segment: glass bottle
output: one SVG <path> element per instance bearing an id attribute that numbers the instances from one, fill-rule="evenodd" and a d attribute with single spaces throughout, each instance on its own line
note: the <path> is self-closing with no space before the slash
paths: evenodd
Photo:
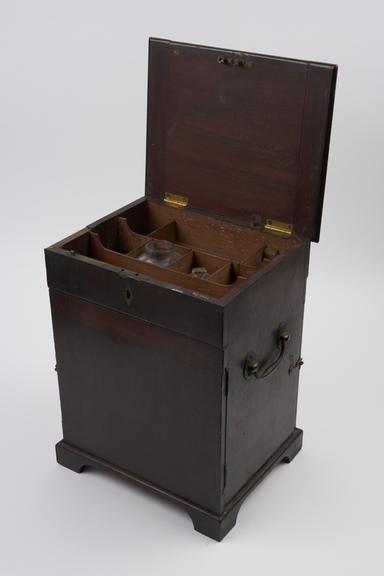
<path id="1" fill-rule="evenodd" d="M 164 267 L 168 266 L 180 257 L 179 253 L 176 249 L 173 243 L 167 240 L 159 239 L 152 239 L 147 242 L 143 249 L 142 253 L 138 256 L 138 260 Z"/>

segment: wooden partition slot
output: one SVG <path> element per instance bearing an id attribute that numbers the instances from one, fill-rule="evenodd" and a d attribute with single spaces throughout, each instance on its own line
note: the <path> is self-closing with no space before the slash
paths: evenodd
<path id="1" fill-rule="evenodd" d="M 118 244 L 119 252 L 127 253 L 141 246 L 144 246 L 147 241 L 148 240 L 146 236 L 137 233 L 132 230 L 129 226 L 125 218 L 120 217 L 117 219 L 118 231 Z"/>
<path id="2" fill-rule="evenodd" d="M 168 240 L 175 243 L 177 236 L 177 225 L 175 220 L 172 221 L 157 229 L 148 235 L 154 238 Z"/>

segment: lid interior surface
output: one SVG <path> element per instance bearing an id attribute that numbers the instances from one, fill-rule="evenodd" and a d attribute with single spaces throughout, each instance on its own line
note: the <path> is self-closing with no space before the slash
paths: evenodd
<path id="1" fill-rule="evenodd" d="M 291 224 L 296 234 L 317 241 L 319 236 L 337 66 L 184 44 L 151 38 L 149 52 L 147 160 L 146 195 L 160 201 L 168 193 L 188 198 L 188 207 L 248 223 L 268 218 Z"/>

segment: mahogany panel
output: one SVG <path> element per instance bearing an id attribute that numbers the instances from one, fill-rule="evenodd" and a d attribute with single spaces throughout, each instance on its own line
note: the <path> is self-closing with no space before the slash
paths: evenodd
<path id="1" fill-rule="evenodd" d="M 168 193 L 188 197 L 190 207 L 248 222 L 269 218 L 293 224 L 297 234 L 318 241 L 327 159 L 337 66 L 300 60 L 294 60 L 151 39 L 149 51 L 149 62 L 146 196 L 161 199 Z"/>

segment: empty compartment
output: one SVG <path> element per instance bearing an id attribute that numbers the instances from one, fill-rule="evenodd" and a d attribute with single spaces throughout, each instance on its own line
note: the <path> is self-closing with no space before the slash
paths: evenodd
<path id="1" fill-rule="evenodd" d="M 129 225 L 126 219 L 122 217 L 112 217 L 91 228 L 94 233 L 97 233 L 103 246 L 111 250 L 124 254 L 139 246 L 144 244 L 146 241 L 146 237 L 135 232 Z"/>
<path id="2" fill-rule="evenodd" d="M 166 209 L 165 211 L 161 206 L 145 201 L 147 202 L 142 202 L 130 207 L 130 208 L 122 213 L 121 216 L 126 219 L 129 226 L 136 233 L 143 235 L 148 235 L 163 226 L 172 221 L 173 218 Z"/>
<path id="3" fill-rule="evenodd" d="M 168 240 L 175 243 L 178 239 L 177 228 L 177 224 L 174 219 L 163 226 L 155 230 L 149 234 L 151 237 L 161 239 Z"/>
<path id="4" fill-rule="evenodd" d="M 145 244 L 147 240 L 145 236 L 139 234 L 134 232 L 129 226 L 126 219 L 119 217 L 117 220 L 118 230 L 116 251 L 124 253 L 127 253 Z"/>
<path id="5" fill-rule="evenodd" d="M 250 277 L 258 271 L 263 265 L 261 262 L 258 266 L 251 266 L 232 262 L 228 262 L 228 263 L 214 273 L 209 277 L 209 281 L 219 284 L 228 285 L 232 286 L 241 282 Z"/>
<path id="6" fill-rule="evenodd" d="M 240 267 L 232 262 L 227 262 L 225 265 L 214 273 L 210 275 L 209 280 L 210 282 L 214 282 L 219 284 L 228 285 L 234 284 L 237 280 L 239 276 L 238 272 Z"/>
<path id="7" fill-rule="evenodd" d="M 94 232 L 90 232 L 89 241 L 89 256 L 98 260 L 117 266 L 121 268 L 128 268 L 127 263 L 129 263 L 126 255 L 117 251 L 111 249 L 105 246 L 104 245 L 99 235 Z"/>

